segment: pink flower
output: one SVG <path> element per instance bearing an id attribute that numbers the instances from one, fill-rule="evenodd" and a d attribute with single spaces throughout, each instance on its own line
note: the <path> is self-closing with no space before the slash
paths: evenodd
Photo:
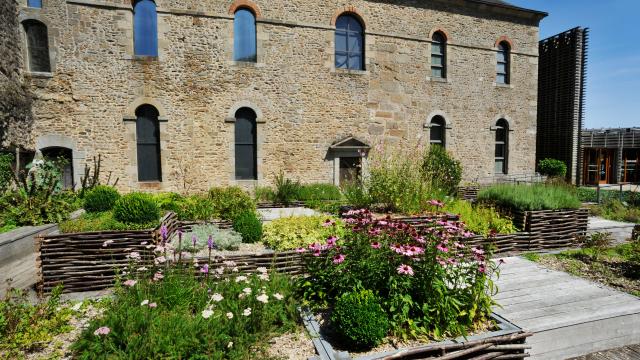
<path id="1" fill-rule="evenodd" d="M 157 308 L 157 303 L 153 302 L 154 303 L 150 303 L 148 306 L 151 308 Z"/>
<path id="2" fill-rule="evenodd" d="M 345 261 L 345 255 L 343 254 L 339 254 L 333 257 L 333 263 L 335 264 L 339 264 Z"/>
<path id="3" fill-rule="evenodd" d="M 131 252 L 127 257 L 129 258 L 137 261 L 141 259 L 141 257 L 139 253 L 137 252 Z"/>
<path id="4" fill-rule="evenodd" d="M 335 225 L 335 221 L 334 221 L 330 219 L 326 219 L 322 225 L 323 227 L 327 227 Z"/>
<path id="5" fill-rule="evenodd" d="M 486 267 L 483 265 L 479 265 L 478 270 L 481 273 L 486 273 Z"/>
<path id="6" fill-rule="evenodd" d="M 401 245 L 397 244 L 393 244 L 389 246 L 391 247 L 390 248 L 397 253 L 402 253 L 403 251 L 403 249 Z"/>
<path id="7" fill-rule="evenodd" d="M 209 272 L 209 268 L 208 264 L 204 264 L 201 268 L 200 271 L 201 273 L 208 274 Z"/>
<path id="8" fill-rule="evenodd" d="M 132 287 L 136 285 L 137 281 L 136 280 L 132 280 L 130 279 L 126 281 L 123 284 L 126 286 Z"/>
<path id="9" fill-rule="evenodd" d="M 403 264 L 397 268 L 398 275 L 399 274 L 403 274 L 411 276 L 415 275 L 414 274 L 414 272 L 411 266 Z"/>
<path id="10" fill-rule="evenodd" d="M 321 255 L 321 251 L 320 249 L 316 249 L 315 251 L 314 249 L 313 256 L 318 257 Z"/>
<path id="11" fill-rule="evenodd" d="M 375 249 L 379 249 L 381 248 L 381 244 L 378 242 L 373 242 L 371 245 L 371 247 Z"/>
<path id="12" fill-rule="evenodd" d="M 165 262 L 166 262 L 166 258 L 163 256 L 159 256 L 161 257 L 157 257 L 154 261 L 156 265 L 161 264 Z"/>
<path id="13" fill-rule="evenodd" d="M 409 246 L 409 251 L 416 255 L 421 254 L 422 254 L 426 251 L 421 247 L 415 246 L 411 246 L 410 248 Z"/>
<path id="14" fill-rule="evenodd" d="M 301 247 L 302 248 L 299 248 L 295 251 L 298 253 L 302 253 L 306 252 L 306 249 Z"/>
<path id="15" fill-rule="evenodd" d="M 433 206 L 440 207 L 440 208 L 444 206 L 444 203 L 443 203 L 439 201 L 434 199 L 435 200 L 430 200 L 428 203 Z"/>
<path id="16" fill-rule="evenodd" d="M 472 253 L 475 255 L 482 255 L 484 254 L 484 250 L 476 248 L 477 247 L 473 247 L 472 249 Z"/>
<path id="17" fill-rule="evenodd" d="M 108 335 L 110 332 L 111 331 L 110 328 L 106 327 L 100 327 L 94 331 L 94 335 L 97 336 L 104 335 Z"/>
<path id="18" fill-rule="evenodd" d="M 158 281 L 164 278 L 163 274 L 160 272 L 156 272 L 153 277 L 153 281 Z"/>
<path id="19" fill-rule="evenodd" d="M 332 236 L 328 238 L 326 242 L 328 246 L 335 246 L 336 244 L 337 238 L 334 236 Z"/>
<path id="20" fill-rule="evenodd" d="M 436 246 L 436 249 L 442 252 L 447 252 L 450 250 L 442 243 L 441 243 Z"/>
<path id="21" fill-rule="evenodd" d="M 308 246 L 309 248 L 310 249 L 316 251 L 314 250 L 319 250 L 321 249 L 321 245 L 317 243 L 313 242 L 315 243 L 313 243 Z"/>
<path id="22" fill-rule="evenodd" d="M 423 244 L 427 242 L 426 241 L 423 236 L 418 236 L 414 238 L 416 239 L 415 240 L 418 242 Z"/>

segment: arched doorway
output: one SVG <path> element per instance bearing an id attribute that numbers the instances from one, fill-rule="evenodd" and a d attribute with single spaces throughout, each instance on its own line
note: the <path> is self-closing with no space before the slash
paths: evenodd
<path id="1" fill-rule="evenodd" d="M 44 159 L 52 161 L 57 160 L 61 160 L 63 163 L 62 170 L 61 185 L 63 189 L 74 189 L 75 185 L 74 183 L 73 160 L 73 153 L 71 149 L 63 147 L 48 147 L 50 148 L 40 149 Z"/>

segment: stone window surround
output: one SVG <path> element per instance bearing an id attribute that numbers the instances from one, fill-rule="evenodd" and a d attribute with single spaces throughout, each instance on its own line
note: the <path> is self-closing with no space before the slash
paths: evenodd
<path id="1" fill-rule="evenodd" d="M 26 6 L 26 0 L 22 1 L 24 7 L 21 8 L 18 15 L 19 30 L 22 44 L 22 53 L 24 61 L 23 67 L 26 75 L 27 76 L 35 78 L 52 78 L 55 71 L 57 61 L 57 40 L 59 36 L 58 30 L 54 27 L 52 27 L 45 14 L 44 8 L 46 0 L 43 0 L 43 8 L 31 8 Z M 23 23 L 29 20 L 34 20 L 43 23 L 47 29 L 48 44 L 50 68 L 51 72 L 32 72 L 29 68 L 29 57 L 26 34 Z"/>
<path id="2" fill-rule="evenodd" d="M 163 190 L 165 186 L 165 182 L 161 181 L 138 181 L 138 166 L 137 151 L 136 132 L 137 134 L 136 124 L 137 120 L 136 111 L 141 105 L 151 105 L 157 110 L 159 114 L 158 118 L 160 130 L 160 144 L 161 172 L 163 180 L 169 179 L 170 174 L 169 170 L 167 145 L 168 131 L 168 120 L 166 110 L 158 100 L 150 97 L 139 97 L 131 103 L 122 117 L 125 128 L 125 139 L 127 146 L 127 150 L 124 158 L 126 163 L 125 164 L 125 172 L 127 176 L 126 180 L 131 188 L 143 190 L 148 189 L 159 190 Z"/>
<path id="3" fill-rule="evenodd" d="M 229 155 L 229 180 L 230 184 L 248 188 L 259 185 L 264 180 L 263 155 L 263 146 L 265 139 L 264 132 L 264 128 L 266 121 L 261 108 L 256 104 L 248 100 L 242 100 L 233 104 L 230 108 L 224 121 L 230 128 L 228 132 Z M 256 147 L 257 179 L 253 180 L 240 180 L 236 179 L 235 164 L 235 124 L 236 120 L 235 116 L 237 111 L 242 108 L 248 108 L 255 112 L 256 116 Z"/>
<path id="4" fill-rule="evenodd" d="M 56 134 L 48 134 L 40 136 L 36 140 L 36 150 L 39 151 L 49 148 L 56 147 L 70 149 L 72 153 L 73 182 L 76 189 L 81 185 L 87 152 L 79 150 L 75 139 L 64 135 Z"/>
<path id="5" fill-rule="evenodd" d="M 228 55 L 228 64 L 233 68 L 253 67 L 257 68 L 261 68 L 265 66 L 263 61 L 264 57 L 264 53 L 265 43 L 268 38 L 268 34 L 266 33 L 261 25 L 262 13 L 258 5 L 248 0 L 235 0 L 229 7 L 228 15 L 232 21 L 235 21 L 235 12 L 241 9 L 247 9 L 253 12 L 256 22 L 256 62 L 246 61 L 237 61 L 233 59 L 234 45 L 234 27 L 231 25 L 230 32 L 230 36 L 227 38 L 225 51 Z"/>
<path id="6" fill-rule="evenodd" d="M 445 148 L 449 148 L 453 145 L 452 140 L 453 142 L 453 138 L 451 135 L 449 130 L 453 129 L 451 117 L 447 115 L 444 111 L 440 110 L 436 110 L 432 112 L 427 116 L 427 122 L 424 123 L 423 128 L 427 130 L 426 133 L 426 140 L 430 139 L 430 130 L 432 126 L 431 122 L 434 117 L 439 116 L 443 118 L 445 122 L 445 133 L 444 131 L 445 137 Z"/>
<path id="7" fill-rule="evenodd" d="M 496 125 L 498 121 L 503 120 L 507 123 L 508 128 L 506 145 L 506 155 L 505 159 L 506 163 L 506 173 L 496 173 L 494 168 L 494 176 L 504 176 L 509 174 L 509 165 L 513 144 L 511 132 L 512 134 L 514 131 L 514 123 L 511 118 L 503 114 L 500 114 L 494 118 L 491 124 L 489 130 L 493 133 L 498 129 L 497 125 Z M 489 143 L 491 146 L 491 153 L 493 154 L 495 151 L 495 135 L 493 135 L 492 139 Z M 495 158 L 492 155 L 491 158 Z"/>
<path id="8" fill-rule="evenodd" d="M 509 56 L 507 65 L 508 64 L 509 68 L 507 70 L 509 81 L 508 83 L 498 83 L 495 78 L 491 85 L 497 88 L 511 89 L 515 88 L 513 82 L 513 73 L 514 65 L 513 67 L 514 55 L 514 44 L 512 40 L 508 37 L 503 35 L 498 38 L 494 44 L 493 50 L 498 54 L 498 47 L 500 43 L 505 42 L 508 44 L 509 48 L 508 54 Z"/>
<path id="9" fill-rule="evenodd" d="M 445 40 L 444 45 L 444 58 L 445 62 L 444 64 L 445 74 L 445 78 L 431 78 L 431 71 L 427 77 L 427 80 L 432 81 L 438 83 L 450 83 L 449 68 L 450 63 L 449 58 L 450 58 L 449 47 L 451 37 L 447 31 L 442 27 L 436 27 L 430 31 L 427 44 L 427 53 L 429 57 L 429 66 L 432 62 L 431 55 L 431 46 L 433 43 L 432 39 L 435 33 L 441 33 Z"/>

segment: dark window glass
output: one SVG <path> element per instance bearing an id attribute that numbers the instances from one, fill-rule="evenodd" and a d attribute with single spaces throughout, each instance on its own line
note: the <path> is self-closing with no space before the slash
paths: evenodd
<path id="1" fill-rule="evenodd" d="M 431 53 L 431 61 L 432 77 L 437 78 L 446 78 L 446 40 L 443 34 L 437 32 L 432 36 Z"/>
<path id="2" fill-rule="evenodd" d="M 431 121 L 430 126 L 430 144 L 435 145 L 439 145 L 445 147 L 445 139 L 446 123 L 443 117 L 439 116 L 435 116 Z"/>
<path id="3" fill-rule="evenodd" d="M 256 30 L 255 16 L 250 10 L 244 9 L 240 9 L 235 13 L 234 28 L 234 60 L 236 61 L 257 62 Z"/>
<path id="4" fill-rule="evenodd" d="M 158 118 L 159 114 L 157 110 L 152 106 L 148 105 L 143 105 L 136 110 L 137 121 L 136 126 L 137 148 L 138 176 L 138 181 L 162 181 L 161 170 L 160 137 L 160 130 Z"/>
<path id="5" fill-rule="evenodd" d="M 135 55 L 144 56 L 158 56 L 157 14 L 155 1 L 150 0 L 137 0 L 134 6 L 134 41 Z"/>
<path id="6" fill-rule="evenodd" d="M 29 0 L 27 1 L 27 5 L 28 7 L 37 8 L 42 8 L 42 0 Z"/>
<path id="7" fill-rule="evenodd" d="M 345 185 L 352 183 L 360 179 L 361 175 L 361 163 L 362 159 L 359 157 L 341 157 L 339 162 L 340 168 L 340 174 L 339 172 L 340 180 L 340 184 Z"/>
<path id="8" fill-rule="evenodd" d="M 505 119 L 501 119 L 496 123 L 495 144 L 495 172 L 501 174 L 507 174 L 508 166 L 508 142 L 509 128 L 508 124 Z"/>
<path id="9" fill-rule="evenodd" d="M 509 65 L 510 54 L 509 56 L 510 51 L 509 46 L 505 42 L 501 42 L 498 46 L 497 59 L 496 74 L 497 72 L 496 82 L 500 84 L 510 84 L 510 63 Z"/>
<path id="10" fill-rule="evenodd" d="M 48 45 L 48 34 L 47 27 L 41 22 L 33 20 L 24 22 L 24 26 L 27 40 L 27 44 L 29 65 L 29 71 L 36 72 L 50 72 L 51 70 Z"/>
<path id="11" fill-rule="evenodd" d="M 336 21 L 335 44 L 335 64 L 336 68 L 344 68 L 354 70 L 364 70 L 364 34 L 362 25 L 353 15 L 342 15 Z"/>
<path id="12" fill-rule="evenodd" d="M 241 180 L 257 180 L 257 136 L 256 115 L 253 110 L 246 108 L 242 108 L 236 112 L 235 135 L 235 163 L 236 179 Z"/>

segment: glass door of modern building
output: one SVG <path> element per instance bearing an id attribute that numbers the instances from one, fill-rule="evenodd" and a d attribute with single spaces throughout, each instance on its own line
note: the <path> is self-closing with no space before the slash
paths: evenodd
<path id="1" fill-rule="evenodd" d="M 584 165 L 585 177 L 586 183 L 591 185 L 615 183 L 615 175 L 614 168 L 616 151 L 612 149 L 585 149 Z"/>

